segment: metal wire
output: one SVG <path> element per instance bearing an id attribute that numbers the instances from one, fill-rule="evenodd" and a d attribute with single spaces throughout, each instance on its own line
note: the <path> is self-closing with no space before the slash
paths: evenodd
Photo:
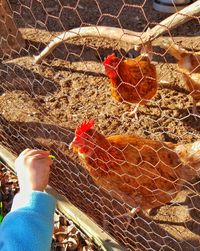
<path id="1" fill-rule="evenodd" d="M 192 110 L 194 97 L 200 90 L 198 86 L 192 85 L 194 90 L 189 89 L 186 81 L 199 81 L 200 56 L 199 31 L 199 15 L 186 15 L 189 21 L 182 25 L 182 21 L 173 29 L 160 23 L 171 14 L 157 12 L 152 6 L 152 1 L 124 0 L 111 1 L 93 0 L 60 0 L 54 1 L 38 0 L 0 1 L 0 112 L 0 142 L 14 153 L 19 154 L 25 147 L 49 149 L 56 158 L 51 172 L 50 185 L 88 215 L 128 250 L 200 250 L 199 182 L 197 166 L 198 162 L 198 148 L 195 157 L 196 163 L 189 163 L 191 169 L 187 169 L 187 163 L 182 160 L 182 152 L 193 151 L 189 148 L 179 148 L 180 156 L 176 148 L 177 144 L 183 147 L 198 140 L 200 135 L 199 118 Z M 140 42 L 139 49 L 143 48 L 148 28 L 152 29 L 157 25 L 163 30 L 163 38 L 155 38 L 151 52 L 153 59 L 151 63 L 155 66 L 158 86 L 155 96 L 145 99 L 137 88 L 144 79 L 153 80 L 152 76 L 148 76 L 140 64 L 139 68 L 140 76 L 134 87 L 141 99 L 138 111 L 138 119 L 127 115 L 132 106 L 121 94 L 121 102 L 112 96 L 110 78 L 106 76 L 103 64 L 104 58 L 113 53 L 120 59 L 120 63 L 131 55 L 135 58 L 141 53 L 135 50 L 136 40 Z M 75 135 L 75 131 L 83 120 L 95 119 L 95 130 L 107 137 L 111 135 L 136 135 L 142 138 L 143 145 L 139 148 L 131 143 L 126 145 L 133 148 L 131 157 L 127 160 L 124 149 L 120 148 L 118 158 L 108 151 L 113 148 L 111 142 L 107 152 L 101 145 L 101 150 L 111 158 L 103 162 L 109 168 L 120 161 L 121 174 L 117 168 L 109 177 L 115 176 L 114 182 L 119 181 L 119 191 L 113 191 L 100 184 L 84 167 L 78 156 L 68 148 Z M 160 205 L 152 208 L 144 208 L 133 217 L 131 223 L 127 226 L 128 219 L 124 215 L 132 209 L 133 204 L 131 200 L 133 196 L 120 194 L 124 185 L 132 179 L 137 180 L 140 192 L 130 182 L 136 202 L 145 193 L 153 193 L 156 199 L 160 201 Z M 185 71 L 168 49 L 175 44 L 187 49 L 188 56 L 192 61 L 193 69 Z M 55 39 L 59 38 L 64 34 L 68 37 L 55 45 L 41 61 L 36 64 L 35 59 Z M 132 165 L 133 173 L 125 176 L 123 163 Z M 177 165 L 170 166 L 168 157 L 177 160 Z M 149 189 L 144 183 L 144 176 L 151 180 Z M 127 81 L 118 73 L 121 87 Z M 151 143 L 147 143 L 146 139 L 159 142 L 157 148 Z M 119 28 L 112 30 L 102 30 L 102 26 Z M 165 177 L 160 184 L 156 183 L 161 177 Z M 81 27 L 87 31 L 86 36 L 81 31 Z M 69 34 L 64 32 L 76 28 Z M 169 149 L 175 154 L 170 156 Z M 186 159 L 191 161 L 192 155 Z M 174 7 L 177 1 L 172 1 Z M 98 157 L 92 160 L 98 161 Z M 165 175 L 165 171 L 171 174 Z M 142 200 L 141 205 L 146 203 Z M 155 174 L 159 168 L 159 173 Z M 120 183 L 124 179 L 124 184 Z"/>

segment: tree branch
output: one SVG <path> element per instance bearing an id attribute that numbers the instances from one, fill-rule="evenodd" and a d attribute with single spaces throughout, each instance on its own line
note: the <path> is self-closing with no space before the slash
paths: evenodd
<path id="1" fill-rule="evenodd" d="M 113 39 L 128 43 L 134 46 L 135 49 L 137 49 L 146 43 L 154 40 L 158 37 L 165 32 L 175 28 L 195 17 L 197 19 L 200 12 L 200 0 L 198 0 L 180 11 L 170 16 L 161 22 L 151 29 L 148 29 L 145 33 L 141 33 L 119 28 L 103 26 L 97 26 L 83 27 L 77 28 L 64 32 L 53 39 L 39 55 L 34 57 L 34 63 L 40 63 L 44 59 L 58 46 L 62 43 L 72 38 L 79 37 L 89 37 L 87 36 L 96 37 L 102 37 L 110 39 Z"/>

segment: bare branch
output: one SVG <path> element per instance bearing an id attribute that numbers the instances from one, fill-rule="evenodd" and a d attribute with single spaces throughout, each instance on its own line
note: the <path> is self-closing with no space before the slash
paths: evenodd
<path id="1" fill-rule="evenodd" d="M 64 32 L 53 39 L 47 46 L 39 55 L 34 57 L 35 58 L 34 63 L 41 63 L 41 61 L 45 58 L 58 46 L 62 43 L 67 41 L 72 38 L 79 37 L 77 36 L 84 37 L 104 37 L 110 39 L 114 39 L 119 40 L 130 43 L 135 39 L 137 42 L 140 35 L 141 37 L 141 33 L 134 32 L 132 31 L 119 28 L 103 26 L 91 26 L 89 27 L 82 27 L 73 29 L 66 32 Z"/>
<path id="2" fill-rule="evenodd" d="M 139 45 L 141 44 L 143 44 L 149 41 L 152 41 L 158 37 L 165 32 L 166 32 L 175 28 L 187 22 L 196 16 L 197 19 L 200 12 L 200 0 L 199 0 L 186 7 L 180 11 L 172 15 L 165 19 L 154 27 L 141 35 L 140 40 L 141 38 L 142 43 L 140 41 Z"/>
<path id="3" fill-rule="evenodd" d="M 47 46 L 39 55 L 34 57 L 34 63 L 40 63 L 45 58 L 58 46 L 62 43 L 72 38 L 80 36 L 81 37 L 86 37 L 90 36 L 95 37 L 104 37 L 109 39 L 113 39 L 128 43 L 138 48 L 142 45 L 150 41 L 154 40 L 162 34 L 167 31 L 173 29 L 178 26 L 188 21 L 192 18 L 200 13 L 200 0 L 198 0 L 180 11 L 170 16 L 154 27 L 143 33 L 136 32 L 119 28 L 102 26 L 98 26 L 84 27 L 77 28 L 64 32 L 53 39 Z"/>

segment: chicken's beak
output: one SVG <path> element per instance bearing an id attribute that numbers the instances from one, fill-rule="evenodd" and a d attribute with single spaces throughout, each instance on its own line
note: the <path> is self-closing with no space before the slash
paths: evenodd
<path id="1" fill-rule="evenodd" d="M 75 145 L 73 141 L 72 141 L 69 146 L 69 150 L 71 150 L 75 153 L 78 153 L 78 146 L 76 146 L 76 143 Z"/>
<path id="2" fill-rule="evenodd" d="M 72 149 L 73 145 L 72 147 L 73 143 L 72 141 L 69 145 L 69 150 L 73 150 Z"/>

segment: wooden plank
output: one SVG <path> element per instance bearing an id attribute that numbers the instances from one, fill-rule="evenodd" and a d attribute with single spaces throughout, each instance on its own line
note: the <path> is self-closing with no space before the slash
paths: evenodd
<path id="1" fill-rule="evenodd" d="M 77 208 L 68 200 L 63 196 L 57 193 L 52 187 L 48 186 L 46 190 L 46 192 L 47 192 L 55 197 L 57 201 L 57 207 L 60 212 L 64 214 L 67 218 L 71 220 L 89 237 L 94 240 L 95 243 L 99 246 L 100 246 L 103 251 L 125 251 L 126 249 L 118 244 L 115 240 L 102 229 L 90 218 L 87 215 Z M 16 157 L 15 155 L 10 152 L 10 151 L 0 144 L 0 162 L 2 159 L 2 162 L 6 163 L 11 170 L 15 172 L 14 164 Z"/>
<path id="2" fill-rule="evenodd" d="M 107 251 L 126 251 L 124 250 L 126 249 L 121 246 L 109 235 L 101 228 L 90 218 L 80 210 L 77 208 L 68 200 L 63 196 L 58 194 L 52 187 L 48 186 L 46 190 L 48 193 L 53 195 L 57 200 L 57 206 L 58 210 L 64 214 L 67 218 L 71 220 L 88 236 L 92 239 L 93 239 L 96 244 L 101 247 L 102 250 Z"/>
<path id="3" fill-rule="evenodd" d="M 9 151 L 5 147 L 0 144 L 0 160 L 8 165 L 9 169 L 10 167 L 12 171 L 15 172 L 14 165 L 14 161 L 15 163 L 16 156 Z"/>

